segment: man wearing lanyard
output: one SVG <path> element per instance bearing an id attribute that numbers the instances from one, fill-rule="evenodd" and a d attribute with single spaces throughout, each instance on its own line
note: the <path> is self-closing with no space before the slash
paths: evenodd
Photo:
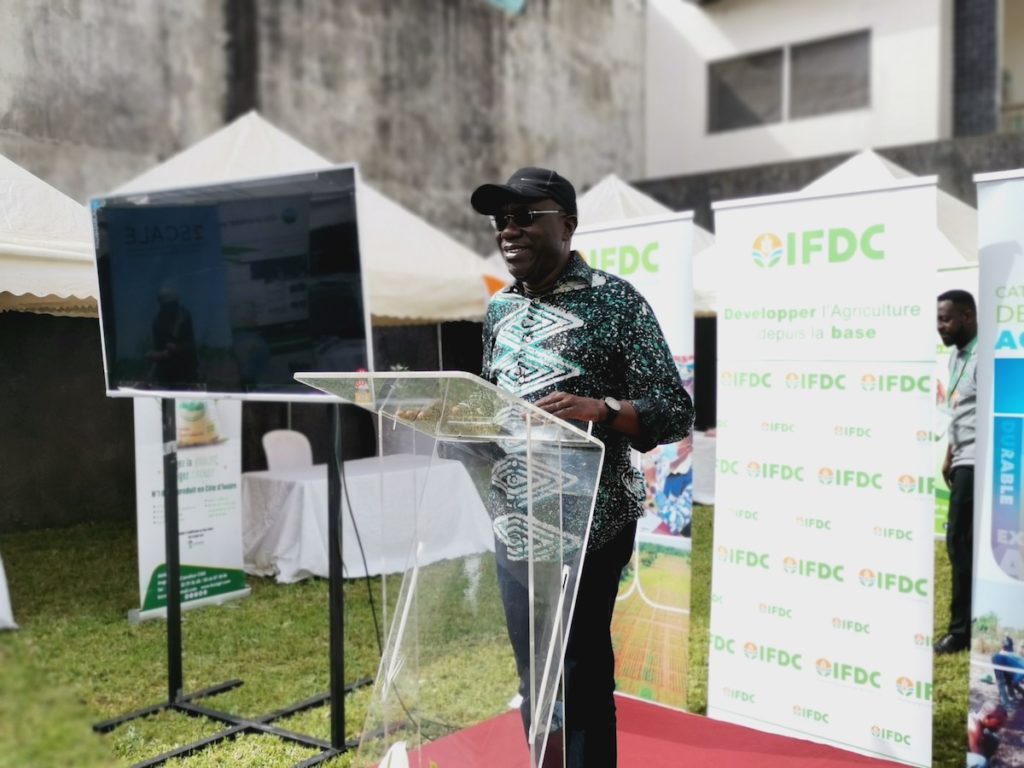
<path id="1" fill-rule="evenodd" d="M 946 540 L 952 575 L 951 615 L 947 634 L 933 646 L 936 654 L 955 653 L 968 648 L 970 643 L 971 609 L 975 440 L 977 314 L 974 298 L 968 291 L 950 290 L 938 296 L 937 313 L 937 330 L 944 345 L 956 347 L 950 354 L 949 377 L 946 402 L 950 417 L 948 450 L 942 466 L 943 477 L 950 490 L 949 509 Z"/>

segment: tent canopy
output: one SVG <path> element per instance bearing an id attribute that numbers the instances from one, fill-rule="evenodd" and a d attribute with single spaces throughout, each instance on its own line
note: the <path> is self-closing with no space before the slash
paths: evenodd
<path id="1" fill-rule="evenodd" d="M 96 316 L 97 285 L 94 263 L 91 218 L 86 208 L 3 156 L 0 156 L 0 312 L 10 310 L 73 316 Z"/>
<path id="2" fill-rule="evenodd" d="M 362 262 L 373 322 L 380 325 L 424 324 L 460 320 L 481 320 L 488 299 L 481 258 L 472 251 L 360 180 L 357 210 Z M 116 194 L 149 191 L 314 170 L 334 164 L 266 121 L 256 112 L 249 113 L 118 188 Z"/>
<path id="3" fill-rule="evenodd" d="M 935 284 L 936 293 L 955 288 L 967 290 L 976 296 L 978 291 L 976 242 L 977 232 L 977 214 L 975 209 L 936 187 L 936 227 L 922 239 L 921 258 L 932 258 L 935 266 Z M 864 150 L 845 161 L 803 188 L 801 192 L 810 195 L 846 194 L 883 188 L 896 181 L 914 178 L 914 174 L 870 150 Z M 715 261 L 716 245 L 707 250 L 708 261 Z"/>
<path id="4" fill-rule="evenodd" d="M 930 254 L 935 260 L 939 292 L 954 287 L 969 290 L 973 295 L 977 295 L 977 210 L 942 190 L 937 188 L 936 229 L 930 241 Z M 838 194 L 876 189 L 894 181 L 915 178 L 913 173 L 870 150 L 863 150 L 805 187 L 802 191 L 814 194 Z"/>
<path id="5" fill-rule="evenodd" d="M 590 225 L 619 221 L 625 219 L 652 217 L 674 213 L 671 209 L 627 183 L 614 174 L 609 174 L 577 198 L 578 216 L 581 224 Z M 713 314 L 716 300 L 718 279 L 714 261 L 708 257 L 714 237 L 701 227 L 694 225 L 693 283 L 694 287 L 694 311 L 697 316 Z M 500 276 L 507 284 L 509 277 L 500 253 L 496 251 L 487 258 L 486 263 L 489 273 Z"/>

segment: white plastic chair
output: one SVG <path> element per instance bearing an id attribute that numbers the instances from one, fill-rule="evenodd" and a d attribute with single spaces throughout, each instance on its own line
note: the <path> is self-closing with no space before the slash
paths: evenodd
<path id="1" fill-rule="evenodd" d="M 308 438 L 302 433 L 294 430 L 284 429 L 276 429 L 265 433 L 262 438 L 262 443 L 270 470 L 287 470 L 305 467 L 313 465 L 312 449 Z"/>

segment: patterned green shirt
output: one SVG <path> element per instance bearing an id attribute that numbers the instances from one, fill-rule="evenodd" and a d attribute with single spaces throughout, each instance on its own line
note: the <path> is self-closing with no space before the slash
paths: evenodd
<path id="1" fill-rule="evenodd" d="M 527 297 L 519 281 L 492 297 L 483 326 L 483 378 L 532 403 L 555 390 L 600 399 L 609 396 L 629 401 L 637 411 L 642 434 L 634 439 L 596 423 L 593 432 L 606 446 L 588 548 L 593 549 L 608 543 L 622 528 L 643 515 L 645 488 L 642 476 L 630 461 L 630 447 L 646 453 L 658 444 L 677 442 L 689 433 L 693 419 L 693 407 L 659 325 L 648 303 L 631 284 L 616 276 L 589 267 L 575 250 L 562 274 L 549 292 L 535 297 Z"/>

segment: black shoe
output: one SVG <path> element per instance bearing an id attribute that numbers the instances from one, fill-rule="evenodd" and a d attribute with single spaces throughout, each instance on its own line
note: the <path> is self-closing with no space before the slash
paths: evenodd
<path id="1" fill-rule="evenodd" d="M 969 645 L 969 638 L 951 634 L 947 634 L 933 646 L 934 653 L 939 655 L 956 653 L 968 649 Z"/>

